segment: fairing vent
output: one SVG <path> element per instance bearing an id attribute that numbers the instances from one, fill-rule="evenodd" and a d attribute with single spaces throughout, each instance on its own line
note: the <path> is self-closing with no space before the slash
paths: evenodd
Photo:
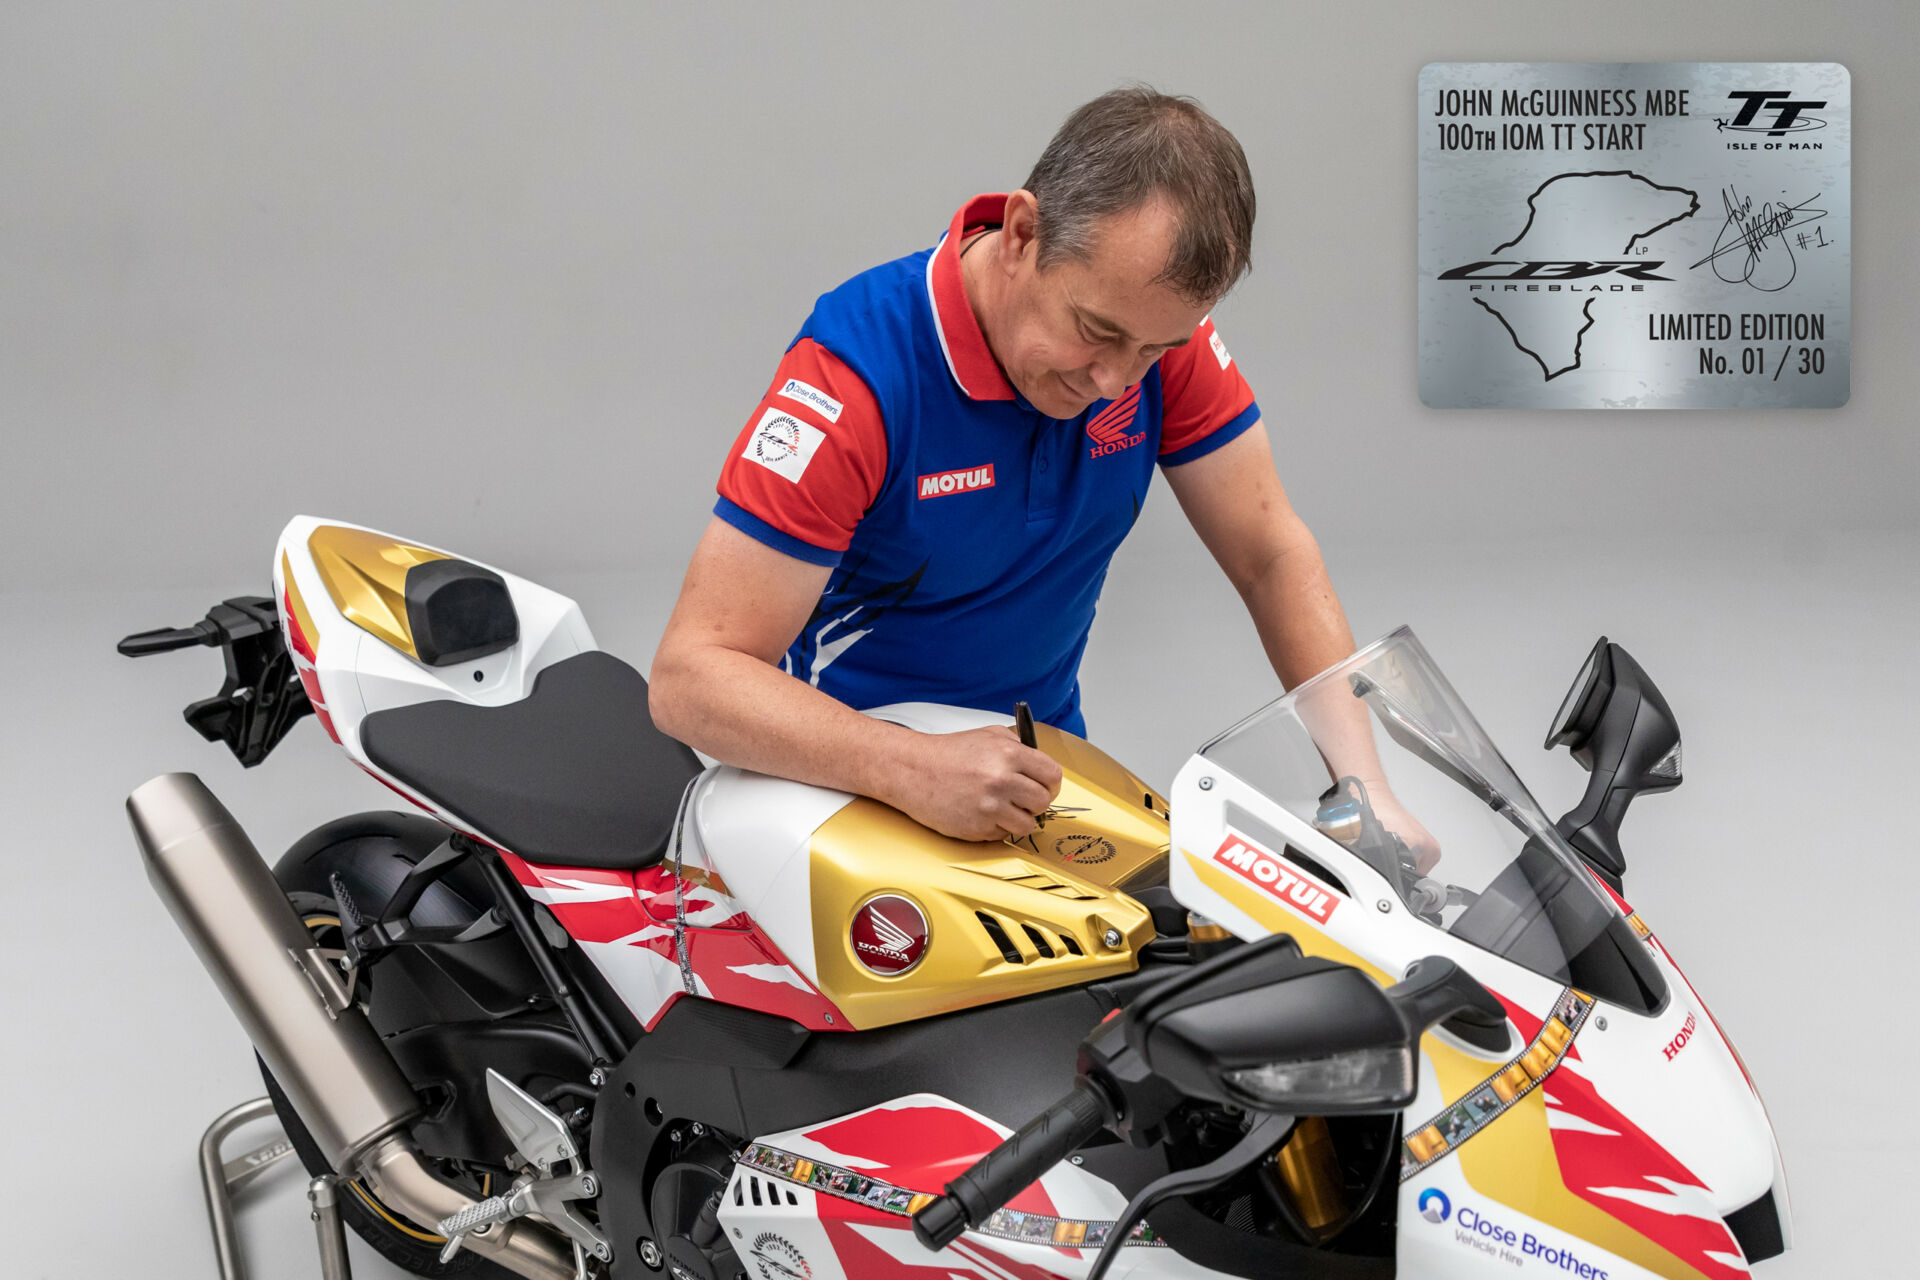
<path id="1" fill-rule="evenodd" d="M 797 1206 L 799 1202 L 793 1191 L 775 1180 L 750 1174 L 743 1174 L 735 1180 L 733 1191 L 733 1204 L 744 1207 L 748 1204 L 757 1207 L 778 1206 L 782 1205 Z"/>
<path id="2" fill-rule="evenodd" d="M 1033 922 L 1003 919 L 985 911 L 976 911 L 975 915 L 986 935 L 1006 963 L 1024 965 L 1040 960 L 1083 956 L 1085 951 L 1071 933 L 1042 928 Z M 1025 952 L 1013 941 L 1017 935 L 1024 935 L 1032 953 Z"/>
<path id="3" fill-rule="evenodd" d="M 992 866 L 971 866 L 964 869 L 975 874 L 986 876 L 999 882 L 1022 887 L 1070 901 L 1096 901 L 1100 895 L 1085 892 L 1081 887 L 1060 882 L 1056 877 L 1048 875 L 1023 859 L 1002 861 Z M 1026 868 L 1022 873 L 1014 873 L 1012 868 Z"/>

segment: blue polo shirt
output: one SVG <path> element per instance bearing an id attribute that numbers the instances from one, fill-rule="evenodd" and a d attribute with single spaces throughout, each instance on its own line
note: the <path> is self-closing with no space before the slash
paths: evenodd
<path id="1" fill-rule="evenodd" d="M 714 514 L 770 548 L 833 570 L 820 600 L 783 659 L 784 669 L 855 708 L 924 700 L 1008 714 L 1024 698 L 1042 721 L 1083 736 L 1077 673 L 1110 558 L 1136 519 L 1158 466 L 1180 466 L 1220 447 L 1260 420 L 1252 393 L 1208 317 L 1186 345 L 1167 351 L 1141 381 L 1068 421 L 1045 417 L 1012 388 L 987 346 L 961 284 L 959 246 L 969 231 L 1000 223 L 1006 196 L 982 195 L 961 208 L 937 246 L 861 273 L 818 299 L 722 469 Z"/>

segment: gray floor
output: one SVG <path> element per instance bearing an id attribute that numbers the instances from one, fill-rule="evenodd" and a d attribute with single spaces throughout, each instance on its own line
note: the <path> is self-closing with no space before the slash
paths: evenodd
<path id="1" fill-rule="evenodd" d="M 1552 812 L 1572 804 L 1584 775 L 1535 747 L 1579 659 L 1602 630 L 1629 646 L 1667 692 L 1686 733 L 1686 787 L 1642 803 L 1628 823 L 1629 891 L 1733 1035 L 1766 1095 L 1786 1152 L 1801 1248 L 1758 1272 L 1765 1279 L 1912 1274 L 1897 1244 L 1920 1122 L 1898 1085 L 1917 1046 L 1893 972 L 1911 922 L 1913 821 L 1900 806 L 1913 792 L 1920 539 L 1904 534 L 1601 547 L 1518 544 L 1330 549 L 1329 561 L 1362 640 L 1409 621 Z M 202 651 L 132 663 L 113 656 L 112 641 L 127 631 L 193 619 L 217 596 L 261 587 L 230 581 L 174 590 L 85 595 L 0 595 L 0 704 L 10 728 L 0 748 L 0 807 L 13 833 L 0 922 L 0 1024 L 9 1029 L 0 1070 L 7 1151 L 0 1191 L 9 1224 L 7 1275 L 22 1277 L 207 1277 L 213 1264 L 193 1163 L 197 1137 L 214 1114 L 261 1091 L 243 1037 L 143 879 L 119 806 L 127 790 L 158 771 L 198 770 L 272 856 L 308 827 L 349 810 L 388 806 L 388 798 L 307 724 L 265 766 L 247 773 L 180 723 L 178 709 L 217 686 L 217 658 Z M 1165 531 L 1134 542 L 1173 548 L 1156 556 L 1124 552 L 1113 568 L 1084 677 L 1092 737 L 1163 785 L 1193 745 L 1276 692 L 1236 601 L 1189 537 Z M 603 646 L 645 666 L 678 579 L 672 572 L 549 577 L 581 600 Z M 250 1199 L 245 1217 L 256 1277 L 316 1275 L 300 1179 L 283 1172 Z M 360 1250 L 358 1276 L 397 1275 Z M 1178 520 L 1162 494 L 1147 519 Z"/>

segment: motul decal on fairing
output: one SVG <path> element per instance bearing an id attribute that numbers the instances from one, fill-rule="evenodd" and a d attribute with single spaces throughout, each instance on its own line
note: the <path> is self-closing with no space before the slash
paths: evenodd
<path id="1" fill-rule="evenodd" d="M 1322 924 L 1329 922 L 1342 896 L 1295 866 L 1231 829 L 1214 854 L 1212 859 L 1263 890 L 1286 906 Z"/>

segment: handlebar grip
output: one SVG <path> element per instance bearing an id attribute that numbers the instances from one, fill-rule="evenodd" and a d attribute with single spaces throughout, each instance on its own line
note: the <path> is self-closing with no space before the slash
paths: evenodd
<path id="1" fill-rule="evenodd" d="M 914 1232 L 922 1245 L 938 1251 L 958 1237 L 967 1226 L 977 1226 L 1104 1127 L 1110 1108 L 1095 1086 L 1082 1079 L 1070 1094 L 1056 1101 L 947 1185 L 946 1194 L 914 1214 Z"/>
<path id="2" fill-rule="evenodd" d="M 202 623 L 190 628 L 161 628 L 127 636 L 118 642 L 117 650 L 122 656 L 139 657 L 189 647 L 215 643 L 215 634 Z"/>

